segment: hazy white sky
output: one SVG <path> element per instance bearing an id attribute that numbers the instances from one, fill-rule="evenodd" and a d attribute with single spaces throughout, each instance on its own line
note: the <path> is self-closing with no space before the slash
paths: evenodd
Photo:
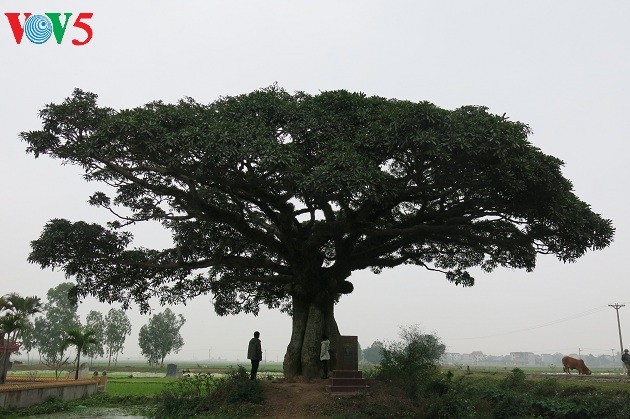
<path id="1" fill-rule="evenodd" d="M 542 150 L 565 161 L 564 175 L 573 181 L 577 195 L 614 223 L 617 233 L 612 247 L 586 255 L 576 263 L 565 265 L 551 257 L 541 257 L 534 273 L 505 270 L 478 274 L 475 288 L 463 288 L 450 284 L 439 274 L 408 266 L 385 271 L 380 275 L 357 271 L 351 278 L 356 291 L 341 299 L 335 314 L 342 334 L 357 335 L 363 348 L 376 340 L 396 339 L 400 325 L 418 324 L 425 331 L 438 333 L 451 352 L 482 351 L 493 355 L 517 351 L 608 354 L 620 350 L 615 312 L 608 303 L 627 303 L 619 312 L 626 343 L 630 347 L 630 293 L 627 264 L 630 241 L 627 187 L 630 120 L 630 4 L 626 1 L 531 0 L 339 1 L 172 1 L 154 0 L 117 1 L 5 0 L 0 6 L 0 155 L 2 203 L 0 210 L 0 294 L 11 292 L 44 297 L 47 290 L 66 280 L 60 272 L 43 271 L 26 262 L 30 241 L 37 238 L 44 224 L 52 218 L 103 222 L 108 214 L 87 205 L 87 198 L 99 185 L 84 183 L 78 169 L 47 158 L 33 159 L 18 138 L 19 131 L 39 129 L 38 111 L 47 103 L 62 101 L 76 87 L 99 94 L 101 105 L 117 108 L 134 107 L 156 99 L 172 102 L 188 95 L 205 104 L 223 95 L 246 93 L 276 82 L 289 91 L 303 90 L 311 93 L 340 88 L 372 95 L 416 101 L 427 100 L 449 110 L 464 105 L 486 105 L 494 112 L 531 125 L 531 141 Z M 217 317 L 208 297 L 200 297 L 186 306 L 170 307 L 188 319 L 181 332 L 186 345 L 175 358 L 206 360 L 209 356 L 245 360 L 247 340 L 259 329 L 268 360 L 281 360 L 290 336 L 290 319 L 282 314 L 265 310 L 258 316 Z M 16 45 L 5 12 L 73 12 L 68 30 L 60 46 L 52 39 L 38 46 L 25 39 Z M 71 26 L 79 12 L 92 12 L 93 40 L 81 47 L 71 45 L 72 38 L 85 38 L 81 30 Z M 122 359 L 140 356 L 136 335 L 148 318 L 132 310 L 133 330 Z M 142 228 L 137 235 L 139 245 L 162 245 L 166 235 L 152 228 Z M 109 307 L 87 299 L 79 308 L 83 318 L 91 308 L 106 313 Z"/>

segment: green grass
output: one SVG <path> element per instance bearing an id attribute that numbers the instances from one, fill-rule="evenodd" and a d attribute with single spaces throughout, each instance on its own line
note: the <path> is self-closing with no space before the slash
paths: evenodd
<path id="1" fill-rule="evenodd" d="M 135 396 L 152 396 L 161 392 L 167 384 L 177 380 L 176 378 L 165 378 L 130 378 L 118 379 L 120 378 L 109 379 L 107 383 L 106 392 L 112 395 Z"/>

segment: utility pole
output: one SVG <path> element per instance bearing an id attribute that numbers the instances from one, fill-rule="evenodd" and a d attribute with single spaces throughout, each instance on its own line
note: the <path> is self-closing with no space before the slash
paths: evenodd
<path id="1" fill-rule="evenodd" d="M 614 308 L 616 311 L 618 326 L 619 337 L 620 343 L 620 353 L 622 353 L 623 355 L 624 350 L 623 346 L 621 330 L 620 325 L 619 312 L 619 308 L 623 307 L 626 305 L 614 303 L 616 304 L 609 304 L 609 306 Z"/>

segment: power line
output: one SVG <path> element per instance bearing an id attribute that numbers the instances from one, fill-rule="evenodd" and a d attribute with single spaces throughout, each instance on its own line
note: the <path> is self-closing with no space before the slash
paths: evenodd
<path id="1" fill-rule="evenodd" d="M 469 340 L 490 338 L 503 336 L 527 331 L 533 330 L 549 326 L 568 321 L 587 316 L 597 313 L 606 309 L 606 306 L 599 306 L 577 314 L 544 323 L 530 327 L 516 330 L 510 331 L 489 335 L 473 337 L 456 338 L 452 340 L 456 340 L 459 339 L 464 340 Z"/>

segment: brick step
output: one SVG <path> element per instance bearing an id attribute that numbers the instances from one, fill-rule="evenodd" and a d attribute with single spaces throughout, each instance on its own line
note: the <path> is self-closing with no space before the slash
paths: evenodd
<path id="1" fill-rule="evenodd" d="M 350 370 L 335 370 L 332 375 L 336 378 L 363 378 L 362 373 L 362 371 Z"/>

